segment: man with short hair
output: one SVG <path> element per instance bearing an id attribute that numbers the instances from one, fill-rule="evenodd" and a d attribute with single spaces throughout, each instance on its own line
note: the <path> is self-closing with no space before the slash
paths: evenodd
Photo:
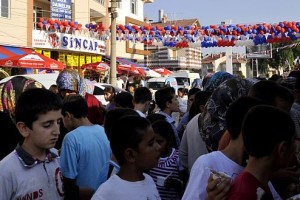
<path id="1" fill-rule="evenodd" d="M 148 88 L 144 87 L 138 87 L 134 92 L 133 102 L 134 106 L 134 110 L 142 117 L 146 117 L 147 111 L 149 110 L 150 104 L 152 100 L 152 96 L 151 92 Z"/>

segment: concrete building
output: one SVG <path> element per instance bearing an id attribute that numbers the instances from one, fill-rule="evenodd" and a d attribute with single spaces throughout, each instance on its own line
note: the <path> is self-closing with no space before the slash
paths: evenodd
<path id="1" fill-rule="evenodd" d="M 160 67 L 164 67 L 170 70 L 175 70 L 186 69 L 197 72 L 201 72 L 201 47 L 190 48 L 175 48 L 165 47 L 161 46 L 145 46 L 145 50 L 149 51 L 151 53 L 147 56 L 145 56 L 144 60 L 139 60 L 138 62 L 150 68 Z M 166 15 L 164 14 L 163 10 L 159 10 L 159 21 L 151 23 L 147 17 L 144 21 L 154 26 L 158 26 L 162 27 L 175 25 L 176 26 L 186 27 L 189 26 L 200 27 L 200 22 L 196 19 L 190 19 L 174 20 L 168 19 Z"/>
<path id="2" fill-rule="evenodd" d="M 110 25 L 110 0 L 25 0 L 21 1 L 17 0 L 1 0 L 0 23 L 2 27 L 0 31 L 0 59 L 4 58 L 17 54 L 23 54 L 21 47 L 26 48 L 33 49 L 49 57 L 65 62 L 67 66 L 78 68 L 81 64 L 98 61 L 102 59 L 102 57 L 110 54 L 110 43 L 107 39 L 109 38 L 109 32 L 103 32 L 91 31 L 86 26 L 90 24 L 98 24 L 102 23 L 107 29 Z M 118 11 L 117 24 L 123 24 L 127 23 L 136 24 L 143 24 L 143 7 L 145 3 L 151 3 L 155 0 L 124 0 L 118 1 Z M 117 56 L 135 59 L 143 59 L 145 52 L 142 44 L 130 44 L 124 41 L 117 42 Z M 67 30 L 67 26 L 61 28 L 60 25 L 53 25 L 46 28 L 46 24 L 43 24 L 43 29 L 39 23 L 41 18 L 45 20 L 52 18 L 54 22 L 55 18 L 61 21 L 70 20 L 77 24 L 82 24 L 81 28 L 72 30 L 72 27 Z"/>
<path id="3" fill-rule="evenodd" d="M 225 53 L 221 53 L 219 54 L 210 54 L 203 57 L 202 62 L 202 75 L 204 75 L 210 72 L 225 71 L 226 71 L 226 55 Z M 250 77 L 251 72 L 250 71 L 250 67 L 248 62 L 247 64 L 247 60 L 245 57 L 238 54 L 233 54 L 232 56 L 233 74 L 238 75 L 244 77 Z"/>

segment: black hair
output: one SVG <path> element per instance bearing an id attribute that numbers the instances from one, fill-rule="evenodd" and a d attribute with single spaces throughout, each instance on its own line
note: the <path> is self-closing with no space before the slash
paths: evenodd
<path id="1" fill-rule="evenodd" d="M 242 131 L 244 143 L 245 148 L 249 155 L 258 158 L 271 155 L 273 152 L 276 145 L 283 141 L 288 142 L 286 143 L 291 144 L 295 135 L 295 126 L 293 121 L 291 117 L 288 113 L 281 110 L 273 106 L 262 105 L 258 105 L 250 109 L 246 115 L 244 119 L 242 127 Z"/>
<path id="2" fill-rule="evenodd" d="M 25 91 L 21 94 L 17 102 L 15 112 L 16 118 L 16 122 L 23 122 L 25 123 L 27 127 L 32 128 L 32 123 L 37 120 L 39 115 L 44 114 L 45 114 L 50 111 L 56 111 L 61 109 L 62 107 L 62 101 L 60 97 L 52 92 L 46 89 L 40 88 L 33 88 Z"/>
<path id="3" fill-rule="evenodd" d="M 111 131 L 112 127 L 116 124 L 117 120 L 125 116 L 139 116 L 139 115 L 135 110 L 128 108 L 115 108 L 115 109 L 108 111 L 105 116 L 104 123 L 104 128 L 105 132 L 108 137 L 109 140 L 111 136 Z"/>
<path id="4" fill-rule="evenodd" d="M 162 120 L 166 120 L 166 116 L 158 113 L 155 113 L 151 114 L 146 117 L 151 123 L 152 125 L 155 121 Z"/>
<path id="5" fill-rule="evenodd" d="M 86 101 L 82 96 L 78 95 L 67 95 L 63 100 L 63 104 L 62 111 L 61 111 L 63 116 L 66 116 L 66 112 L 67 112 L 71 113 L 74 117 L 75 118 L 79 119 L 80 118 L 87 117 L 88 115 L 88 106 Z"/>
<path id="6" fill-rule="evenodd" d="M 194 100 L 191 107 L 189 111 L 189 121 L 195 116 L 199 113 L 201 112 L 200 107 L 202 105 L 204 106 L 210 97 L 212 93 L 213 92 L 205 91 L 200 91 L 195 94 Z"/>
<path id="7" fill-rule="evenodd" d="M 115 97 L 115 102 L 117 107 L 128 108 L 129 108 L 133 109 L 134 107 L 133 103 L 132 100 L 133 102 L 133 97 L 130 93 L 126 92 L 120 92 L 122 93 L 118 93 Z"/>
<path id="8" fill-rule="evenodd" d="M 175 89 L 172 87 L 164 87 L 166 88 L 159 89 L 159 90 L 155 92 L 155 100 L 157 105 L 160 109 L 161 111 L 165 110 L 166 106 L 166 105 L 167 102 L 171 102 L 173 98 L 175 95 Z"/>
<path id="9" fill-rule="evenodd" d="M 116 92 L 114 87 L 110 86 L 106 86 L 103 92 L 112 93 L 110 94 L 115 94 Z"/>
<path id="10" fill-rule="evenodd" d="M 248 111 L 248 110 L 257 105 L 263 104 L 263 102 L 253 97 L 248 96 L 244 96 L 239 98 L 230 105 L 226 113 L 225 120 L 226 126 L 232 140 L 234 140 L 238 138 L 241 132 L 241 131 L 243 120 Z"/>
<path id="11" fill-rule="evenodd" d="M 192 95 L 196 94 L 197 92 L 202 91 L 198 88 L 193 88 L 189 90 L 188 93 L 188 98 Z"/>
<path id="12" fill-rule="evenodd" d="M 151 127 L 151 125 L 149 121 L 145 118 L 138 116 L 126 116 L 121 118 L 116 122 L 117 126 L 113 126 L 111 132 L 111 136 L 110 145 L 113 153 L 117 160 L 120 165 L 123 165 L 126 161 L 124 155 L 124 153 L 127 148 L 131 148 L 137 150 L 138 152 L 138 146 L 139 144 L 142 140 L 144 135 L 147 128 Z"/>
<path id="13" fill-rule="evenodd" d="M 273 81 L 263 80 L 265 81 L 260 81 L 254 84 L 251 88 L 248 95 L 259 99 L 263 101 L 267 104 L 279 107 L 277 104 L 278 100 L 288 102 L 291 106 L 294 101 L 294 97 L 291 91 L 288 89 L 284 87 Z"/>
<path id="14" fill-rule="evenodd" d="M 142 103 L 142 104 L 148 101 L 151 101 L 152 99 L 152 95 L 150 90 L 146 87 L 141 87 L 137 88 L 134 92 L 134 102 L 137 103 Z"/>
<path id="15" fill-rule="evenodd" d="M 163 137 L 168 141 L 171 143 L 171 147 L 175 148 L 176 149 L 178 148 L 177 145 L 174 131 L 170 123 L 165 120 L 158 120 L 153 123 L 152 122 L 152 127 L 155 133 L 158 134 Z"/>

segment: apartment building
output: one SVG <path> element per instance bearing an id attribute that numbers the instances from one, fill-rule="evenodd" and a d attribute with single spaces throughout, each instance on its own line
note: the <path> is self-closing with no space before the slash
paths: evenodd
<path id="1" fill-rule="evenodd" d="M 68 66 L 77 68 L 83 63 L 100 61 L 103 56 L 110 56 L 110 44 L 109 31 L 98 32 L 97 30 L 92 30 L 91 26 L 102 24 L 103 27 L 108 28 L 111 22 L 110 5 L 110 0 L 1 0 L 0 19 L 0 24 L 3 26 L 0 30 L 0 59 L 14 55 L 25 53 L 24 48 L 32 49 L 54 59 L 64 62 Z M 154 0 L 117 0 L 117 24 L 122 24 L 129 23 L 134 24 L 143 23 L 143 7 L 145 3 L 152 3 Z M 117 41 L 117 56 L 127 58 L 140 59 L 144 57 L 143 45 L 139 44 L 129 44 L 125 41 Z M 56 20 L 63 22 L 55 26 Z M 136 53 L 141 46 L 141 50 L 140 54 Z M 64 25 L 65 21 L 68 21 L 69 25 Z M 47 22 L 48 19 L 52 19 L 52 22 Z M 67 27 L 72 23 L 72 27 Z"/>

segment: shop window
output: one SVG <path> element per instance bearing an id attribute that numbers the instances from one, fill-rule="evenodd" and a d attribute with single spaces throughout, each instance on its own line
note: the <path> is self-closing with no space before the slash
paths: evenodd
<path id="1" fill-rule="evenodd" d="M 1 4 L 0 3 L 1 7 L 0 12 L 1 16 L 0 14 L 1 17 L 5 17 L 8 18 L 9 16 L 9 0 L 0 0 Z"/>

